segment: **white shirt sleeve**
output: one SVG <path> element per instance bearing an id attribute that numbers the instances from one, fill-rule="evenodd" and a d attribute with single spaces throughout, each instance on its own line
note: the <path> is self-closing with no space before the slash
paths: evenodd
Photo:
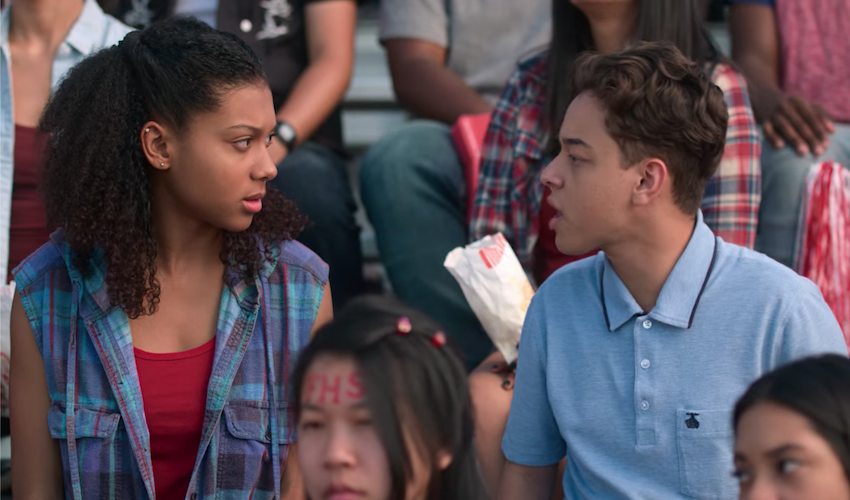
<path id="1" fill-rule="evenodd" d="M 449 21 L 445 4 L 446 0 L 382 0 L 380 14 L 380 31 L 379 38 L 382 42 L 391 39 L 409 38 L 430 42 L 445 48 L 449 46 Z"/>

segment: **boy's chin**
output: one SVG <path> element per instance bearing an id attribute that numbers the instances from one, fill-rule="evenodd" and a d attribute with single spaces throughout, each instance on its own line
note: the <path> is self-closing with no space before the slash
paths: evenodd
<path id="1" fill-rule="evenodd" d="M 599 249 L 598 245 L 582 242 L 570 241 L 572 242 L 563 242 L 556 238 L 556 246 L 559 252 L 565 255 L 573 257 L 582 256 Z"/>

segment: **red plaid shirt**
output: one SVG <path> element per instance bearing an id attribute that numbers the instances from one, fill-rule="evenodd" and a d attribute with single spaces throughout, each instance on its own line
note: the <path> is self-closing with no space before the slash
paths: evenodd
<path id="1" fill-rule="evenodd" d="M 502 231 L 525 267 L 529 267 L 539 232 L 539 211 L 545 188 L 539 181 L 540 170 L 553 158 L 545 156 L 544 149 L 549 137 L 549 131 L 543 124 L 547 67 L 546 54 L 542 53 L 521 62 L 508 81 L 491 119 L 482 150 L 481 167 L 470 225 L 471 240 Z M 758 211 L 761 197 L 760 139 L 743 76 L 729 65 L 717 64 L 710 75 L 713 82 L 723 90 L 729 113 L 725 150 L 717 171 L 707 184 L 701 208 L 707 225 L 725 241 L 752 248 L 756 235 Z"/>

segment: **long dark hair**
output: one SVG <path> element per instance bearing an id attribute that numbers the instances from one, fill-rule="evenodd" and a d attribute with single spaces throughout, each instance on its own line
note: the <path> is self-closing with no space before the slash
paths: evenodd
<path id="1" fill-rule="evenodd" d="M 721 59 L 720 52 L 713 43 L 704 26 L 705 2 L 701 0 L 638 0 L 638 11 L 631 40 L 636 41 L 670 41 L 688 58 L 700 64 L 713 63 Z M 594 49 L 590 23 L 586 15 L 569 0 L 552 0 L 552 37 L 548 52 L 547 103 L 547 125 L 550 129 L 558 128 L 573 97 L 570 80 L 570 71 L 579 53 Z M 557 147 L 557 137 L 550 137 L 550 148 Z"/>
<path id="2" fill-rule="evenodd" d="M 49 135 L 45 153 L 43 189 L 49 224 L 63 228 L 66 240 L 75 253 L 75 263 L 85 274 L 91 254 L 102 248 L 108 267 L 106 282 L 112 302 L 122 307 L 131 318 L 155 312 L 161 289 L 156 276 L 157 243 L 154 239 L 148 163 L 143 153 L 139 133 L 145 121 L 159 120 L 182 132 L 194 114 L 218 110 L 223 94 L 239 86 L 264 84 L 265 78 L 260 60 L 252 50 L 236 36 L 216 31 L 200 21 L 188 18 L 173 18 L 127 35 L 120 44 L 91 55 L 73 68 L 52 96 L 39 125 L 41 132 Z M 269 189 L 263 208 L 246 232 L 225 234 L 222 260 L 247 278 L 256 275 L 264 260 L 269 258 L 274 244 L 297 235 L 305 223 L 294 204 L 285 200 L 279 192 Z"/>
<path id="3" fill-rule="evenodd" d="M 746 412 L 759 403 L 769 402 L 781 405 L 805 417 L 821 437 L 827 441 L 841 462 L 848 481 L 850 481 L 850 358 L 833 354 L 803 359 L 789 364 L 763 376 L 754 383 L 749 388 L 736 404 L 733 420 L 736 431 L 741 418 Z"/>
<path id="4" fill-rule="evenodd" d="M 319 330 L 310 344 L 300 355 L 293 377 L 295 414 L 300 418 L 302 388 L 307 370 L 318 356 L 326 354 L 351 356 L 359 366 L 376 431 L 385 449 L 390 467 L 392 500 L 403 500 L 411 473 L 411 452 L 406 445 L 404 424 L 413 424 L 412 432 L 426 452 L 426 463 L 433 464 L 438 452 L 445 449 L 451 453 L 452 460 L 447 470 L 432 473 L 428 497 L 432 500 L 481 500 L 487 497 L 474 452 L 472 409 L 464 367 L 451 344 L 437 347 L 431 342 L 439 327 L 429 318 L 391 298 L 367 297 L 354 299 L 343 308 L 332 322 Z M 413 330 L 405 336 L 395 334 L 400 317 L 408 317 Z"/>

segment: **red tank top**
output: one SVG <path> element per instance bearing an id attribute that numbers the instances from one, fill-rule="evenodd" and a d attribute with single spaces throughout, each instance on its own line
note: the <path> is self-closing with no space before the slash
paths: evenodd
<path id="1" fill-rule="evenodd" d="M 204 418 L 207 388 L 213 365 L 215 338 L 205 344 L 192 350 L 177 353 L 155 354 L 135 349 L 135 359 L 142 392 L 145 416 L 150 434 L 150 448 L 157 500 L 184 500 L 188 488 L 198 451 Z"/>
<path id="2" fill-rule="evenodd" d="M 539 233 L 538 240 L 535 246 L 533 256 L 533 273 L 538 285 L 543 283 L 552 273 L 567 264 L 596 254 L 597 250 L 581 256 L 569 256 L 562 253 L 557 249 L 555 241 L 555 233 L 549 226 L 549 222 L 556 214 L 555 209 L 546 202 L 550 193 L 547 188 L 542 201 L 539 216 Z"/>
<path id="3" fill-rule="evenodd" d="M 11 271 L 28 256 L 49 240 L 50 233 L 46 224 L 45 208 L 39 191 L 41 158 L 44 147 L 44 139 L 38 135 L 36 128 L 15 125 L 14 162 L 13 184 L 9 241 L 9 257 L 7 275 L 11 281 Z"/>

